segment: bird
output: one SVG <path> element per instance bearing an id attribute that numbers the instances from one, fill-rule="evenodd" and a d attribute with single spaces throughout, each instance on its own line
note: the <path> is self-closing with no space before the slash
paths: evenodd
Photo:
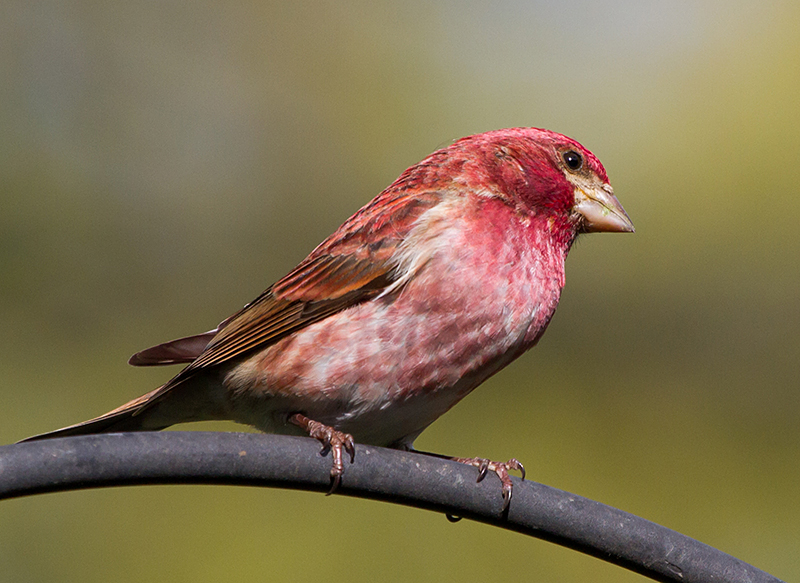
<path id="1" fill-rule="evenodd" d="M 211 331 L 167 342 L 134 354 L 129 361 L 133 366 L 187 365 L 165 384 L 99 417 L 24 440 L 113 432 L 160 430 L 178 423 L 206 420 L 232 420 L 268 433 L 306 435 L 321 441 L 323 453 L 331 452 L 330 493 L 338 487 L 344 473 L 344 454 L 354 461 L 354 442 L 411 451 L 418 435 L 475 388 L 536 344 L 544 333 L 556 309 L 565 280 L 565 258 L 578 235 L 595 232 L 634 232 L 633 223 L 615 196 L 602 163 L 576 140 L 546 129 L 525 127 L 496 130 L 465 137 L 437 150 L 409 169 L 347 220 L 286 275 Z M 525 470 L 515 457 L 503 463 L 480 458 L 450 458 L 479 468 L 478 482 L 491 470 L 500 477 L 505 510 L 513 492 L 507 470 Z"/>

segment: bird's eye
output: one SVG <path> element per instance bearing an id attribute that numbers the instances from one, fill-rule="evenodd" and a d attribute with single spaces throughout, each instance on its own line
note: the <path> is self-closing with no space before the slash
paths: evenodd
<path id="1" fill-rule="evenodd" d="M 583 158 L 581 154 L 573 150 L 569 150 L 562 153 L 562 158 L 564 162 L 568 169 L 574 172 L 580 170 L 583 165 Z"/>

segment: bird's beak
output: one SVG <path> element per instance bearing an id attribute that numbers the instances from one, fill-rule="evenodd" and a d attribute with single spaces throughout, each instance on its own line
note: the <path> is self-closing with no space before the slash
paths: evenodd
<path id="1" fill-rule="evenodd" d="M 601 186 L 591 187 L 577 186 L 575 190 L 575 202 L 573 210 L 583 216 L 583 232 L 634 232 L 634 227 L 631 220 L 618 200 L 614 195 L 612 187 L 606 183 Z"/>

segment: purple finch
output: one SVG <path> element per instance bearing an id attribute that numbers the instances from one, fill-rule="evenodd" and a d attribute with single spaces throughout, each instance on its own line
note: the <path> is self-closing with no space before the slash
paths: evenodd
<path id="1" fill-rule="evenodd" d="M 407 169 L 397 180 L 344 223 L 291 272 L 210 332 L 161 344 L 133 355 L 131 365 L 189 364 L 164 385 L 97 418 L 30 439 L 104 432 L 159 430 L 180 422 L 228 419 L 253 426 L 265 432 L 312 435 L 333 451 L 332 488 L 337 486 L 343 471 L 342 450 L 354 456 L 353 442 L 408 449 L 424 429 L 489 377 L 536 344 L 554 314 L 564 282 L 564 263 L 577 234 L 596 231 L 633 232 L 633 225 L 613 193 L 602 165 L 594 155 L 570 138 L 542 129 L 516 127 L 463 138 Z M 476 458 L 460 460 L 499 473 L 507 503 L 511 491 L 508 468 L 520 469 L 515 459 L 503 465 Z"/>

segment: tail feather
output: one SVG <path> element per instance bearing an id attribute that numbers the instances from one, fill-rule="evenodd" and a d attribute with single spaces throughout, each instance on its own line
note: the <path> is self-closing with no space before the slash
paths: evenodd
<path id="1" fill-rule="evenodd" d="M 95 418 L 76 424 L 52 431 L 26 438 L 19 442 L 23 442 L 62 437 L 114 432 L 141 431 L 153 431 L 165 428 L 174 423 L 155 423 L 151 415 L 140 415 L 145 409 L 147 405 L 152 403 L 164 387 L 159 388 L 133 400 L 109 412 Z"/>

